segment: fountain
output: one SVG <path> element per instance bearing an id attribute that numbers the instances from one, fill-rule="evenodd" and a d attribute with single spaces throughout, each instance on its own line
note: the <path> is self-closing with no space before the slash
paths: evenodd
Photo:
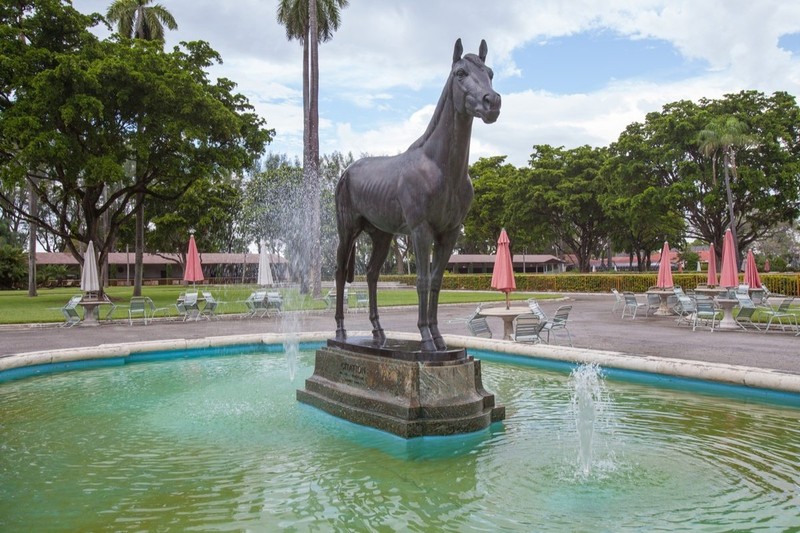
<path id="1" fill-rule="evenodd" d="M 571 404 L 574 414 L 579 446 L 578 459 L 578 472 L 582 477 L 587 478 L 591 475 L 593 460 L 593 448 L 596 422 L 598 417 L 604 409 L 602 391 L 602 371 L 596 363 L 578 365 L 571 373 L 569 383 L 572 389 Z"/>
<path id="2" fill-rule="evenodd" d="M 67 531 L 218 530 L 399 530 L 608 531 L 666 529 L 717 531 L 744 530 L 756 523 L 765 530 L 790 530 L 800 523 L 800 473 L 795 462 L 800 453 L 800 409 L 785 406 L 785 397 L 748 399 L 745 387 L 722 394 L 717 386 L 648 375 L 615 377 L 612 368 L 601 382 L 600 402 L 594 396 L 594 459 L 587 477 L 574 475 L 579 439 L 573 405 L 577 381 L 569 376 L 570 366 L 481 351 L 483 379 L 509 407 L 506 423 L 468 434 L 408 439 L 336 418 L 295 400 L 295 385 L 286 377 L 289 363 L 279 346 L 224 346 L 216 350 L 130 354 L 123 365 L 118 358 L 109 359 L 106 367 L 41 375 L 31 368 L 30 377 L 0 383 L 0 402 L 3 406 L 0 457 L 0 531 L 38 531 L 55 528 Z M 297 379 L 307 379 L 313 373 L 316 344 L 299 345 Z M 603 470 L 597 464 L 604 442 L 615 449 L 614 470 Z M 613 436 L 608 436 L 603 411 L 613 409 Z M 614 398 L 612 406 L 601 400 L 606 395 Z"/>

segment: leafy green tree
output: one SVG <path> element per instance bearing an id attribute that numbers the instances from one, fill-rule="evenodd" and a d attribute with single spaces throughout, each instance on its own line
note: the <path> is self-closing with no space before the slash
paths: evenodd
<path id="1" fill-rule="evenodd" d="M 311 290 L 316 297 L 321 293 L 320 236 L 321 213 L 320 208 L 318 106 L 319 78 L 318 55 L 318 43 L 330 40 L 340 23 L 340 10 L 348 5 L 348 0 L 280 0 L 276 19 L 286 28 L 287 40 L 300 40 L 303 45 L 303 84 L 304 140 L 303 173 L 307 191 L 305 196 L 308 200 L 305 211 L 308 215 L 308 235 L 312 236 L 303 240 L 305 247 L 303 255 L 308 258 L 308 267 L 301 280 L 302 290 Z"/>
<path id="2" fill-rule="evenodd" d="M 30 24 L 29 44 L 11 47 L 12 62 L 20 69 L 3 89 L 3 111 L 0 115 L 0 175 L 5 183 L 0 198 L 10 204 L 10 199 L 3 196 L 12 184 L 33 183 L 40 203 L 54 218 L 48 218 L 21 210 L 19 214 L 65 240 L 68 249 L 80 260 L 76 242 L 96 242 L 102 264 L 121 225 L 129 219 L 136 208 L 138 194 L 180 195 L 199 178 L 226 175 L 248 167 L 259 156 L 272 134 L 242 95 L 233 93 L 234 84 L 225 78 L 211 84 L 205 71 L 220 57 L 204 42 L 187 43 L 166 54 L 157 43 L 142 41 L 123 43 L 95 38 L 88 30 L 93 18 L 82 16 L 70 7 L 42 3 L 53 8 L 44 24 Z M 99 223 L 105 213 L 109 215 L 108 227 L 102 236 Z M 137 163 L 133 175 L 125 168 L 131 160 Z M 65 51 L 64 42 L 71 38 L 75 43 Z"/>
<path id="3" fill-rule="evenodd" d="M 516 246 L 521 233 L 526 224 L 511 223 L 514 215 L 515 222 L 520 220 L 513 206 L 507 202 L 512 195 L 511 188 L 520 170 L 505 161 L 506 155 L 488 158 L 482 158 L 470 166 L 469 173 L 472 180 L 474 195 L 473 203 L 464 222 L 464 236 L 457 248 L 462 253 L 476 253 L 487 254 L 496 252 L 498 235 L 504 226 L 513 240 L 512 246 Z"/>
<path id="4" fill-rule="evenodd" d="M 591 255 L 598 252 L 607 238 L 609 221 L 599 199 L 607 186 L 606 181 L 600 171 L 608 155 L 607 149 L 583 146 L 572 149 L 556 148 L 549 145 L 534 145 L 530 161 L 530 169 L 525 174 L 525 181 L 518 184 L 513 194 L 519 201 L 519 217 L 545 221 L 555 235 L 560 249 L 575 256 L 580 271 L 589 272 Z"/>
<path id="5" fill-rule="evenodd" d="M 22 286 L 27 275 L 27 258 L 23 250 L 17 246 L 3 243 L 0 247 L 0 289 L 15 289 Z"/>
<path id="6" fill-rule="evenodd" d="M 177 24 L 172 14 L 159 4 L 149 6 L 152 0 L 114 0 L 106 14 L 108 20 L 117 25 L 117 33 L 120 37 L 128 39 L 133 38 L 145 40 L 162 42 L 164 38 L 164 25 L 171 30 L 177 30 Z M 137 196 L 136 224 L 135 243 L 134 296 L 141 296 L 142 284 L 144 244 L 145 234 L 144 191 Z"/>
<path id="7" fill-rule="evenodd" d="M 725 229 L 732 224 L 724 183 L 715 177 L 712 160 L 703 154 L 698 141 L 699 133 L 716 119 L 733 116 L 746 125 L 755 142 L 754 146 L 736 151 L 737 179 L 730 182 L 737 238 L 737 249 L 744 250 L 757 240 L 770 234 L 781 221 L 795 220 L 800 206 L 800 139 L 796 134 L 796 124 L 800 123 L 800 111 L 793 97 L 785 93 L 775 93 L 770 98 L 753 90 L 726 96 L 722 100 L 680 101 L 665 105 L 661 112 L 648 113 L 644 123 L 626 130 L 625 135 L 638 138 L 634 142 L 648 146 L 651 157 L 647 160 L 644 170 L 657 178 L 659 186 L 667 188 L 686 219 L 686 236 L 714 243 L 720 255 Z"/>
<path id="8" fill-rule="evenodd" d="M 684 220 L 675 191 L 659 183 L 658 175 L 653 171 L 654 161 L 659 157 L 652 146 L 644 142 L 640 124 L 631 124 L 609 148 L 610 155 L 602 172 L 607 175 L 607 189 L 599 196 L 603 207 L 611 222 L 609 232 L 616 249 L 626 251 L 631 259 L 636 257 L 639 271 L 650 270 L 650 253 L 661 248 L 665 240 L 676 246 L 683 238 Z"/>

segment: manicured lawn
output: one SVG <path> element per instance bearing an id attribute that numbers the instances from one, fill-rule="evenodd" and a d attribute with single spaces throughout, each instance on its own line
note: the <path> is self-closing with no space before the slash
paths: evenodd
<path id="1" fill-rule="evenodd" d="M 27 297 L 27 291 L 0 291 L 0 324 L 51 322 L 60 322 L 64 320 L 60 308 L 74 295 L 82 293 L 77 288 L 65 288 L 47 289 L 39 289 L 39 295 L 34 298 Z M 209 291 L 221 303 L 217 310 L 218 314 L 241 313 L 245 311 L 244 301 L 255 287 L 247 285 L 197 286 L 198 291 Z M 174 305 L 180 293 L 186 291 L 187 286 L 143 286 L 143 295 L 151 298 L 157 308 L 168 308 L 168 314 L 176 317 L 177 311 Z M 443 291 L 439 299 L 442 304 L 455 303 L 504 302 L 504 294 L 493 291 Z M 286 310 L 309 309 L 323 309 L 327 306 L 324 301 L 301 295 L 296 289 L 279 289 L 284 298 L 284 305 Z M 403 289 L 388 289 L 379 291 L 378 300 L 380 306 L 417 305 L 416 291 Z M 115 320 L 127 318 L 127 306 L 133 292 L 132 287 L 109 287 L 106 292 L 113 302 L 118 305 L 112 316 Z M 514 300 L 525 300 L 533 296 L 529 293 L 511 293 L 510 297 Z M 541 299 L 560 297 L 559 294 L 535 296 Z M 352 304 L 355 291 L 351 288 L 350 295 Z M 107 311 L 103 307 L 102 316 Z M 323 295 L 328 291 L 323 288 Z"/>

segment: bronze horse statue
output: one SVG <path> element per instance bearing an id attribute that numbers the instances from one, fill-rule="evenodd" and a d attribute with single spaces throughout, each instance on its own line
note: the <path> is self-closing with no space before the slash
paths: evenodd
<path id="1" fill-rule="evenodd" d="M 468 173 L 470 140 L 473 118 L 478 117 L 488 124 L 497 121 L 502 99 L 492 88 L 493 71 L 484 64 L 488 49 L 485 40 L 481 41 L 478 55 L 467 54 L 462 57 L 463 47 L 459 38 L 455 44 L 451 70 L 431 120 L 424 134 L 403 153 L 389 157 L 368 157 L 356 161 L 345 170 L 337 185 L 335 195 L 339 242 L 337 251 L 336 282 L 336 340 L 346 340 L 343 297 L 345 281 L 353 282 L 356 238 L 364 231 L 371 237 L 372 251 L 367 268 L 369 311 L 374 341 L 384 344 L 386 338 L 379 321 L 376 295 L 380 269 L 388 254 L 394 234 L 409 234 L 417 261 L 418 324 L 422 351 L 446 350 L 446 345 L 438 328 L 437 309 L 443 274 L 473 198 L 473 189 Z"/>

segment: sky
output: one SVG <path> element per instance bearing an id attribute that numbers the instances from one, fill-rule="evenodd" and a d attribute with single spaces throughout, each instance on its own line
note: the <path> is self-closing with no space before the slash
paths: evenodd
<path id="1" fill-rule="evenodd" d="M 487 64 L 495 71 L 494 88 L 502 97 L 501 115 L 495 124 L 474 123 L 470 160 L 503 155 L 513 165 L 526 167 L 534 144 L 568 147 L 610 145 L 629 124 L 644 121 L 646 114 L 678 100 L 714 99 L 744 90 L 781 91 L 800 96 L 800 3 L 796 0 L 486 0 L 351 0 L 341 15 L 341 26 L 330 41 L 320 45 L 320 153 L 339 151 L 355 155 L 392 155 L 402 152 L 425 131 L 450 69 L 456 38 L 462 38 L 465 53 L 477 53 L 481 38 L 488 42 Z M 224 63 L 212 68 L 211 75 L 232 80 L 276 134 L 267 151 L 302 158 L 302 44 L 286 40 L 285 29 L 276 22 L 277 0 L 155 0 L 171 12 L 180 27 L 167 33 L 167 47 L 183 41 L 205 40 L 221 55 Z M 83 13 L 104 13 L 112 0 L 73 0 L 73 6 Z"/>

